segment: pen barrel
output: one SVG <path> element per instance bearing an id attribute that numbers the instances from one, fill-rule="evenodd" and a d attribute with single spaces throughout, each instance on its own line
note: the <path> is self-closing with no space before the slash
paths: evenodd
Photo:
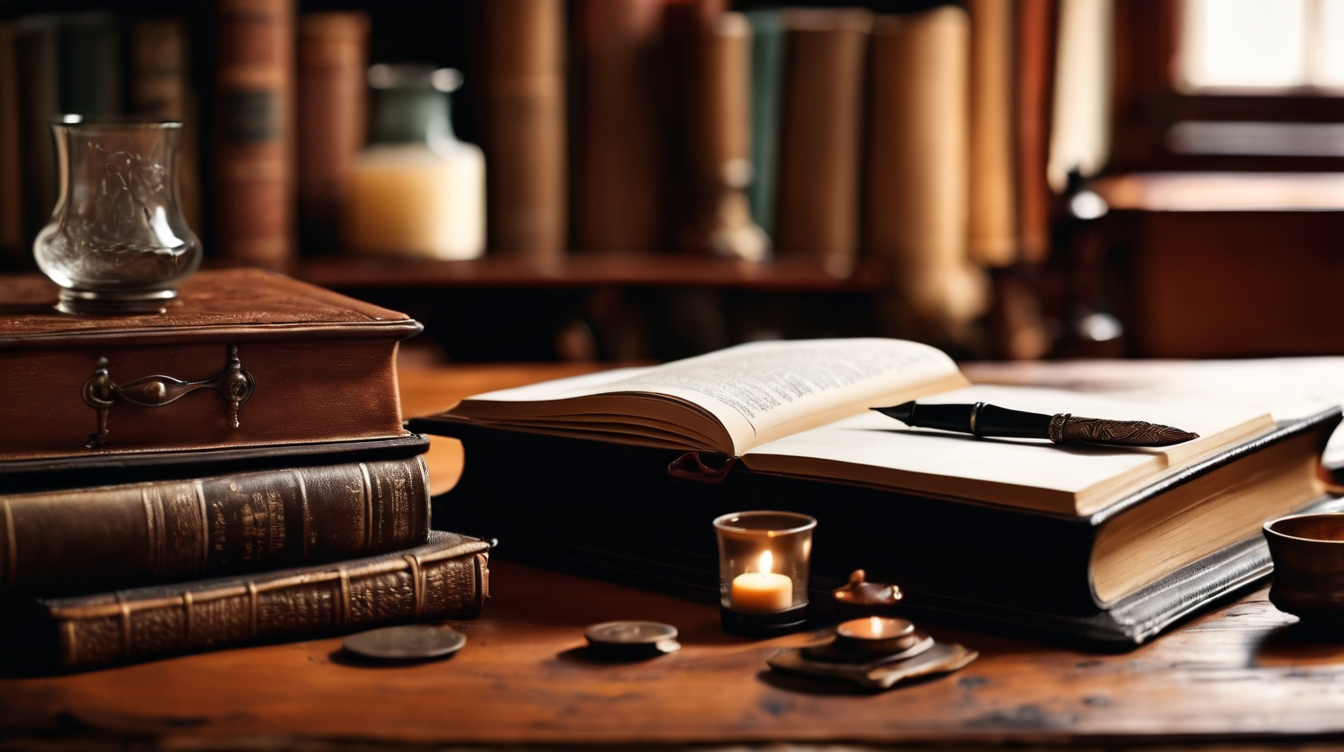
<path id="1" fill-rule="evenodd" d="M 979 404 L 979 410 L 976 416 L 974 433 L 979 436 L 990 437 L 1048 439 L 1051 416 L 1036 413 L 1014 410 L 986 404 Z"/>
<path id="2" fill-rule="evenodd" d="M 905 421 L 909 425 L 971 434 L 986 437 L 1047 439 L 1051 416 L 1003 408 L 983 403 L 969 404 L 920 404 L 913 405 L 910 416 Z"/>

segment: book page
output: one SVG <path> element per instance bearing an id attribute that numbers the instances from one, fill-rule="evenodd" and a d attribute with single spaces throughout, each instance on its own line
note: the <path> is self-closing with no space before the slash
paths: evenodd
<path id="1" fill-rule="evenodd" d="M 768 441 L 880 405 L 897 403 L 966 384 L 951 358 L 933 347 L 907 341 L 871 338 L 765 342 L 751 343 L 659 366 L 599 373 L 485 394 L 466 400 L 452 413 L 484 421 L 508 421 L 509 425 L 526 426 L 531 419 L 544 419 L 553 429 L 557 421 L 572 419 L 578 429 L 594 413 L 629 415 L 633 426 L 650 421 L 683 423 L 697 434 L 709 432 L 697 416 L 720 425 L 724 440 L 710 446 L 692 440 L 687 446 L 738 454 L 762 441 Z"/>
<path id="2" fill-rule="evenodd" d="M 1200 433 L 1198 439 L 1166 447 L 1109 447 L 1086 444 L 1055 445 L 1047 440 L 977 438 L 968 434 L 910 427 L 871 411 L 762 445 L 742 459 L 753 470 L 838 479 L 997 504 L 1073 514 L 1089 514 L 1125 493 L 1245 440 L 1274 429 L 1270 415 L 1258 411 L 1134 403 L 1060 390 L 980 385 L 942 395 L 929 402 L 970 403 L 981 401 L 1008 408 L 1049 414 L 1067 412 L 1079 416 L 1160 423 Z"/>

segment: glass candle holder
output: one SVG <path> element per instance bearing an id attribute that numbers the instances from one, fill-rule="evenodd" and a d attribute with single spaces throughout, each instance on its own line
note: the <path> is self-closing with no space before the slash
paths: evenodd
<path id="1" fill-rule="evenodd" d="M 722 624 L 725 630 L 736 634 L 760 634 L 790 630 L 805 623 L 808 604 L 808 582 L 812 535 L 817 521 L 810 516 L 789 512 L 764 510 L 733 513 L 716 518 L 713 523 L 718 541 Z"/>
<path id="2" fill-rule="evenodd" d="M 166 302 L 177 295 L 178 286 L 197 270 L 202 258 L 202 246 L 182 215 L 176 176 L 176 163 L 182 122 L 109 118 L 92 120 L 78 115 L 64 115 L 52 123 L 61 189 L 50 220 L 34 240 L 34 255 L 40 270 L 61 287 L 58 309 L 72 313 L 122 313 L 162 311 Z"/>

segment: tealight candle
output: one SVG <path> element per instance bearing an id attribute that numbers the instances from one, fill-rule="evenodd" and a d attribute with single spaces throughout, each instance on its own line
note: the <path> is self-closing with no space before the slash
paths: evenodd
<path id="1" fill-rule="evenodd" d="M 735 577 L 731 585 L 731 606 L 734 610 L 745 613 L 765 613 L 782 611 L 793 606 L 793 584 L 791 578 L 783 574 L 772 572 L 773 557 L 770 551 L 764 551 L 759 560 L 759 572 L 746 572 Z"/>
<path id="2" fill-rule="evenodd" d="M 836 636 L 846 644 L 865 651 L 883 653 L 895 653 L 909 648 L 918 640 L 913 623 L 903 619 L 872 616 L 867 618 L 855 619 L 841 623 L 836 628 Z"/>
<path id="3" fill-rule="evenodd" d="M 808 607 L 808 574 L 814 518 L 792 512 L 763 510 L 732 513 L 715 518 L 714 523 L 719 546 L 720 590 L 720 608 L 723 628 L 730 633 L 748 635 L 763 635 L 795 629 L 806 624 Z"/>

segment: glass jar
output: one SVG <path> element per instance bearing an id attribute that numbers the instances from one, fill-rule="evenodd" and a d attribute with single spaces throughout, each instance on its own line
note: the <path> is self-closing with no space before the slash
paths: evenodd
<path id="1" fill-rule="evenodd" d="M 58 309 L 71 313 L 111 313 L 162 312 L 166 301 L 176 297 L 178 286 L 200 267 L 202 245 L 183 217 L 178 190 L 176 164 L 183 123 L 176 121 L 148 121 L 63 115 L 52 123 L 59 171 L 59 196 L 50 220 L 34 240 L 34 253 L 39 269 L 61 287 Z"/>
<path id="2" fill-rule="evenodd" d="M 374 65 L 369 70 L 373 112 L 369 145 L 362 151 L 353 170 L 341 234 L 341 245 L 350 252 L 457 260 L 478 258 L 485 252 L 485 161 L 480 147 L 457 140 L 451 128 L 449 94 L 461 84 L 461 75 L 455 70 L 412 65 Z"/>

